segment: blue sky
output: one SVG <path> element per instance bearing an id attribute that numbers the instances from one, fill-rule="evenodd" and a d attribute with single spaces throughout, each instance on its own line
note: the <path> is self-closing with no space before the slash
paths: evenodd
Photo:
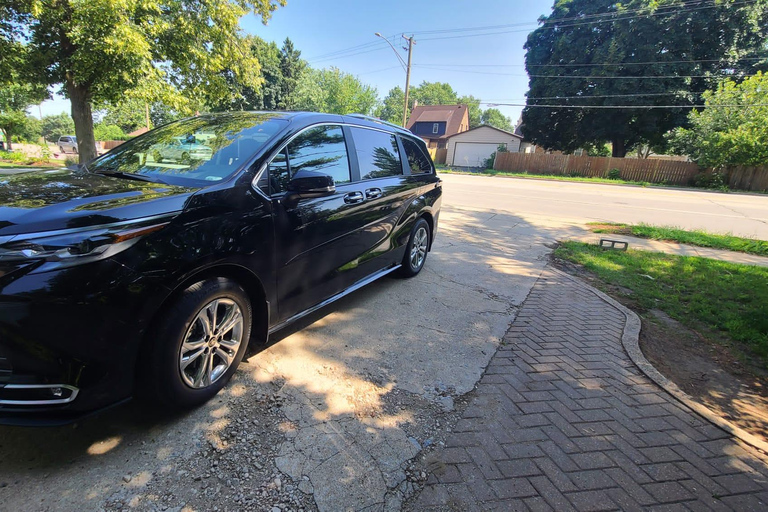
<path id="1" fill-rule="evenodd" d="M 459 95 L 470 94 L 487 102 L 523 103 L 528 83 L 524 68 L 524 44 L 528 33 L 535 28 L 538 17 L 550 13 L 553 0 L 510 1 L 506 0 L 446 0 L 442 1 L 394 0 L 383 2 L 340 0 L 321 2 L 310 0 L 288 0 L 287 6 L 276 11 L 266 27 L 254 16 L 246 16 L 241 22 L 245 31 L 280 44 L 288 36 L 313 67 L 335 67 L 358 76 L 363 81 L 376 87 L 382 99 L 393 86 L 404 87 L 405 74 L 391 48 L 373 33 L 378 32 L 391 40 L 397 49 L 402 46 L 401 34 L 415 35 L 411 84 L 416 86 L 423 81 L 449 82 Z M 69 102 L 61 97 L 42 104 L 42 115 L 69 112 Z M 521 107 L 498 107 L 515 122 L 520 114 Z M 39 109 L 34 107 L 29 112 L 38 116 Z M 477 27 L 499 27 L 480 30 L 469 30 Z M 406 60 L 406 52 L 400 51 L 401 56 Z"/>

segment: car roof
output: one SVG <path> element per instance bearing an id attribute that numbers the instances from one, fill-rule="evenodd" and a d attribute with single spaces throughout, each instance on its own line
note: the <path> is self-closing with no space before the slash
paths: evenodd
<path id="1" fill-rule="evenodd" d="M 343 115 L 303 111 L 250 111 L 250 113 L 256 113 L 271 114 L 278 118 L 308 125 L 315 123 L 329 122 L 338 123 L 347 123 L 390 131 L 406 135 L 413 136 L 411 132 L 399 126 L 373 117 L 360 114 L 347 114 Z M 211 113 L 204 116 L 214 117 L 226 115 L 228 113 Z"/>

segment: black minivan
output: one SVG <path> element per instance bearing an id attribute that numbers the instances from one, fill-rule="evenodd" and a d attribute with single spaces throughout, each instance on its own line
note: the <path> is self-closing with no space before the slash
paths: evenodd
<path id="1" fill-rule="evenodd" d="M 0 423 L 62 423 L 141 394 L 172 407 L 190 407 L 208 400 L 228 382 L 250 343 L 266 343 L 270 333 L 391 272 L 414 277 L 422 268 L 435 236 L 441 202 L 442 187 L 424 143 L 403 128 L 362 116 L 276 112 L 237 113 L 202 115 L 165 125 L 123 144 L 86 165 L 68 169 L 35 171 L 0 177 Z"/>

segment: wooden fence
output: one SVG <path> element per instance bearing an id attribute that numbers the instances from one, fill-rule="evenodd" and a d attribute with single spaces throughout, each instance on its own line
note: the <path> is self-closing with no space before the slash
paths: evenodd
<path id="1" fill-rule="evenodd" d="M 735 190 L 744 190 L 765 192 L 768 191 L 768 166 L 734 166 L 720 170 L 724 175 L 724 180 L 728 187 Z M 710 173 L 715 171 L 707 170 Z"/>
<path id="2" fill-rule="evenodd" d="M 611 169 L 618 169 L 623 180 L 642 181 L 653 183 L 667 183 L 677 185 L 686 185 L 691 183 L 693 179 L 700 171 L 699 166 L 694 163 L 670 160 L 652 159 L 631 159 L 604 157 L 595 157 L 533 153 L 535 154 L 523 153 L 503 152 L 497 154 L 494 164 L 494 170 L 514 172 L 527 172 L 533 174 L 545 174 L 607 178 Z"/>

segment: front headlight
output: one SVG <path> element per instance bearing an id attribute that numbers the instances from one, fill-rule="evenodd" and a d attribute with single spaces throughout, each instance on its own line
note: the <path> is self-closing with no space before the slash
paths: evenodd
<path id="1" fill-rule="evenodd" d="M 100 226 L 93 228 L 66 230 L 18 235 L 0 245 L 0 263 L 9 262 L 25 262 L 40 261 L 57 262 L 62 265 L 72 265 L 105 259 L 127 249 L 136 243 L 143 237 L 164 228 L 169 222 L 158 222 L 157 218 L 153 222 L 141 221 Z"/>

